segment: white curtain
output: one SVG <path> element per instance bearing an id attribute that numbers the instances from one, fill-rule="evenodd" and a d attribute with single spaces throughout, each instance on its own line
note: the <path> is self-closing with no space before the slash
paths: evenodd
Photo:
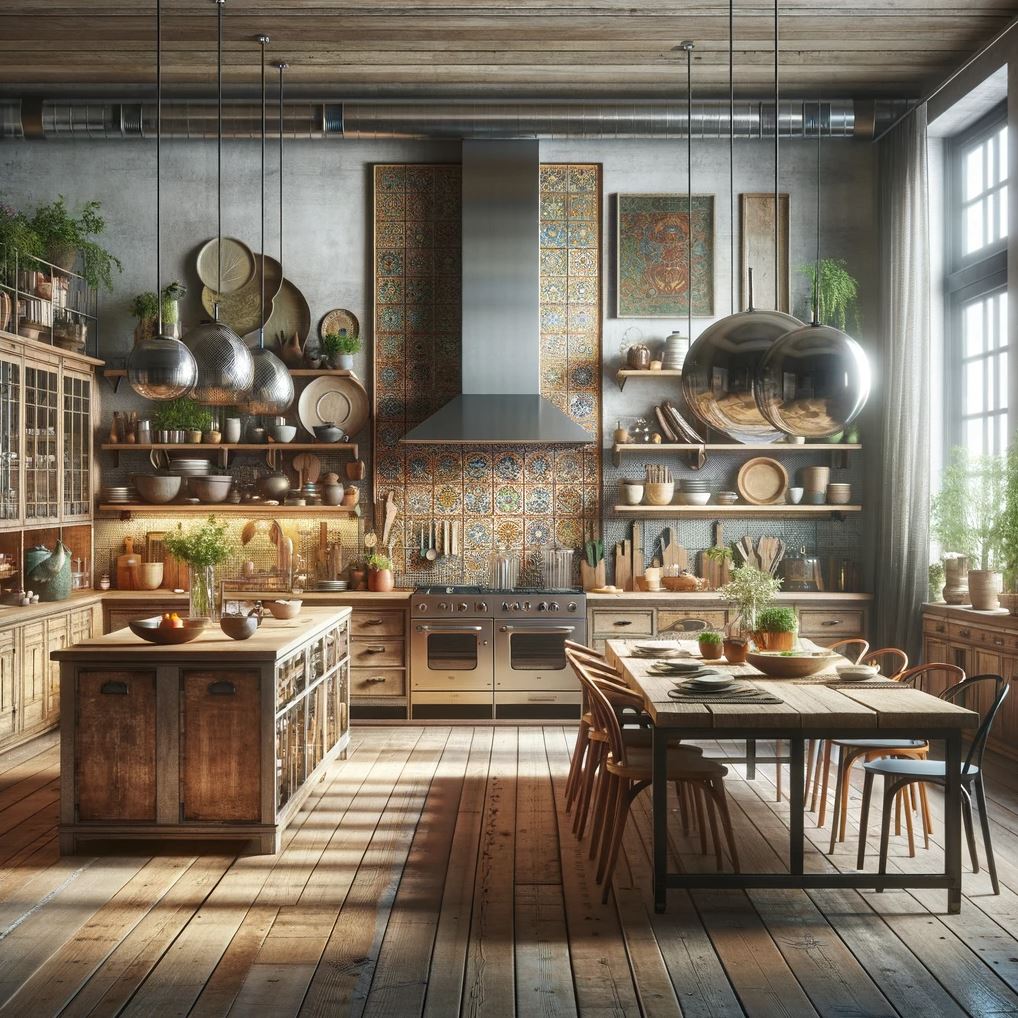
<path id="1" fill-rule="evenodd" d="M 926 598 L 929 557 L 929 443 L 931 330 L 927 144 L 927 110 L 923 104 L 879 143 L 880 272 L 882 281 L 880 325 L 881 348 L 874 376 L 881 396 L 877 436 L 881 454 L 879 483 L 869 486 L 875 501 L 874 529 L 875 627 L 878 646 L 898 646 L 907 651 L 913 663 L 918 663 L 921 644 L 920 605 Z"/>

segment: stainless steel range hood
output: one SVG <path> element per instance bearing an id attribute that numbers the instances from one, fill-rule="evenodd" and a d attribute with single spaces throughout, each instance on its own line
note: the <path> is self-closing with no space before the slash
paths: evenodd
<path id="1" fill-rule="evenodd" d="M 403 443 L 505 443 L 588 444 L 595 438 L 540 394 L 539 217 L 539 141 L 464 141 L 462 159 L 462 393 L 403 437 Z"/>

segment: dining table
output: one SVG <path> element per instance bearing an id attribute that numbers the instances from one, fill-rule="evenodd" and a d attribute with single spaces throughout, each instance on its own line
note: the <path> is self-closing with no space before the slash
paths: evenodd
<path id="1" fill-rule="evenodd" d="M 796 679 L 768 677 L 750 664 L 730 664 L 723 660 L 709 662 L 711 668 L 737 677 L 736 692 L 728 695 L 718 689 L 700 692 L 679 688 L 683 680 L 675 675 L 654 674 L 659 659 L 642 655 L 655 652 L 648 644 L 663 646 L 669 654 L 700 658 L 697 641 L 608 640 L 605 651 L 608 661 L 621 673 L 627 685 L 642 696 L 652 727 L 653 892 L 656 912 L 665 912 L 668 889 L 829 888 L 947 888 L 949 913 L 961 912 L 962 852 L 961 782 L 963 737 L 978 728 L 979 714 L 883 676 L 848 680 L 837 674 L 837 666 L 850 664 L 844 657 L 830 655 L 816 674 Z M 945 789 L 944 866 L 943 873 L 805 872 L 805 743 L 810 739 L 877 738 L 923 739 L 943 743 L 947 774 Z M 667 746 L 676 740 L 785 740 L 789 746 L 790 788 L 789 839 L 787 872 L 691 873 L 668 871 Z"/>

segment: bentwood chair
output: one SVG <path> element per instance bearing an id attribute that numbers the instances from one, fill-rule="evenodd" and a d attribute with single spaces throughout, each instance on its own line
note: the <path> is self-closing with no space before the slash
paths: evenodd
<path id="1" fill-rule="evenodd" d="M 994 894 L 999 894 L 1000 890 L 992 847 L 983 776 L 982 762 L 987 739 L 996 717 L 1010 689 L 1007 681 L 999 675 L 985 674 L 971 677 L 949 688 L 940 695 L 943 700 L 954 703 L 969 700 L 960 704 L 976 710 L 985 690 L 990 693 L 990 704 L 981 715 L 981 721 L 961 768 L 962 794 L 962 813 L 973 871 L 980 871 L 972 818 L 972 799 L 974 794 L 979 811 L 987 865 Z M 884 781 L 879 858 L 879 873 L 886 873 L 891 803 L 901 790 L 917 782 L 946 785 L 947 770 L 945 761 L 925 759 L 885 758 L 866 763 L 860 823 L 860 835 L 857 868 L 863 869 L 865 859 L 868 818 L 873 782 L 876 775 L 883 775 Z"/>
<path id="2" fill-rule="evenodd" d="M 844 841 L 846 837 L 849 792 L 851 787 L 851 769 L 857 760 L 869 761 L 884 757 L 924 759 L 928 756 L 929 744 L 925 739 L 874 739 L 836 739 L 831 742 L 838 750 L 838 770 L 836 779 L 830 847 L 829 851 L 833 852 L 838 841 Z M 950 686 L 965 681 L 966 673 L 960 667 L 948 664 L 932 663 L 913 667 L 900 674 L 897 680 L 913 688 L 928 691 L 934 677 L 946 676 L 946 684 Z M 933 832 L 925 785 L 919 782 L 918 793 L 921 809 L 925 847 L 929 848 L 929 836 Z M 916 855 L 911 810 L 914 805 L 909 787 L 909 802 L 905 812 L 910 856 Z M 899 795 L 896 807 L 899 825 L 902 799 Z"/>
<path id="3" fill-rule="evenodd" d="M 595 726 L 604 733 L 607 751 L 603 763 L 603 795 L 598 795 L 603 821 L 595 839 L 599 844 L 597 879 L 603 883 L 602 902 L 606 902 L 632 802 L 639 793 L 651 784 L 652 768 L 650 744 L 634 745 L 626 739 L 609 695 L 591 677 L 584 663 L 574 658 L 573 663 L 579 677 L 588 687 Z M 701 849 L 706 852 L 706 836 L 702 815 L 710 825 L 717 866 L 721 867 L 723 858 L 718 829 L 719 817 L 733 867 L 738 872 L 739 864 L 723 781 L 728 770 L 718 762 L 705 758 L 697 748 L 683 745 L 669 745 L 667 757 L 668 781 L 674 783 L 683 813 L 693 801 L 701 822 Z"/>

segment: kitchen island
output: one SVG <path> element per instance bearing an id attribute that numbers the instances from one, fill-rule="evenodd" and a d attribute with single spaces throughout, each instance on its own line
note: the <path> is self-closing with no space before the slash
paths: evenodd
<path id="1" fill-rule="evenodd" d="M 292 620 L 265 619 L 256 634 L 246 641 L 231 641 L 215 623 L 193 642 L 168 646 L 150 645 L 125 628 L 54 651 L 51 658 L 60 663 L 61 753 L 61 853 L 74 853 L 82 840 L 151 838 L 201 840 L 243 839 L 261 854 L 278 852 L 282 833 L 332 759 L 344 754 L 349 740 L 350 607 L 312 607 Z"/>

